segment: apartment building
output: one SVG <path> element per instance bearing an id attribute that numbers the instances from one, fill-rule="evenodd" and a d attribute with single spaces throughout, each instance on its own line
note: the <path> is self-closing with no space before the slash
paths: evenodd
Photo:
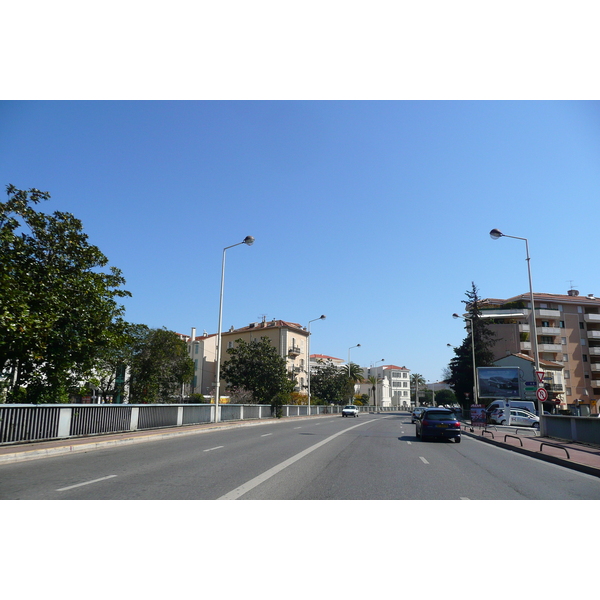
<path id="1" fill-rule="evenodd" d="M 597 412 L 596 400 L 600 395 L 600 299 L 593 295 L 581 296 L 577 290 L 569 290 L 566 295 L 540 293 L 534 294 L 536 331 L 539 359 L 545 374 L 544 386 L 548 392 L 550 401 L 559 401 L 561 408 L 580 407 L 579 412 L 583 415 Z M 479 303 L 483 317 L 488 313 L 498 315 L 488 325 L 498 338 L 493 349 L 496 361 L 513 354 L 531 358 L 533 363 L 534 353 L 529 317 L 531 312 L 530 294 L 526 293 L 507 299 L 485 299 Z M 501 318 L 502 310 L 511 317 Z M 526 373 L 525 377 L 530 381 L 536 380 Z"/>
<path id="2" fill-rule="evenodd" d="M 309 366 L 308 351 L 308 330 L 300 324 L 281 320 L 268 320 L 264 319 L 260 322 L 251 323 L 245 327 L 237 329 L 231 328 L 226 332 L 222 332 L 221 364 L 228 360 L 227 349 L 235 346 L 236 340 L 241 339 L 248 343 L 266 336 L 280 356 L 286 359 L 288 373 L 295 381 L 295 391 L 302 393 L 307 393 L 307 375 Z"/>
<path id="3" fill-rule="evenodd" d="M 403 404 L 410 405 L 410 370 L 405 367 L 401 367 L 394 365 L 382 365 L 377 367 L 363 368 L 364 376 L 367 380 L 369 376 L 374 376 L 382 380 L 378 393 L 378 405 L 381 401 L 381 406 L 402 406 Z"/>

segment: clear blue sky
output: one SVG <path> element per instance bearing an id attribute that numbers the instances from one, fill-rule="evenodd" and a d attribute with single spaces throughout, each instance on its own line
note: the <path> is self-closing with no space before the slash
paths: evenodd
<path id="1" fill-rule="evenodd" d="M 69 211 L 81 219 L 91 241 L 123 272 L 133 297 L 126 302 L 128 320 L 188 334 L 191 327 L 216 332 L 222 249 L 252 234 L 256 244 L 227 251 L 223 327 L 241 327 L 264 316 L 303 324 L 325 313 L 327 320 L 313 323 L 312 351 L 346 359 L 352 345 L 352 360 L 366 366 L 380 359 L 421 373 L 428 380 L 439 379 L 453 352 L 446 344 L 459 345 L 466 331 L 451 315 L 462 310 L 465 291 L 475 282 L 483 297 L 508 297 L 528 291 L 524 242 L 508 239 L 490 240 L 490 229 L 529 239 L 535 292 L 565 293 L 572 284 L 584 294 L 600 292 L 597 270 L 597 213 L 600 187 L 600 102 L 520 101 L 244 101 L 142 102 L 7 101 L 0 103 L 0 182 L 23 188 L 37 187 L 52 194 L 44 209 Z"/>

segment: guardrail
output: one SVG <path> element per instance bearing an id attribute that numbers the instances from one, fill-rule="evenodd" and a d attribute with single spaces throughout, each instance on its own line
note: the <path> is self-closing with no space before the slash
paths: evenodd
<path id="1" fill-rule="evenodd" d="M 147 404 L 143 405 L 123 404 L 104 404 L 100 405 L 80 404 L 32 405 L 0 404 L 0 445 L 144 430 L 215 422 L 215 404 Z M 275 418 L 269 405 L 219 404 L 220 421 L 253 420 Z M 341 413 L 342 405 L 310 405 L 310 412 L 308 405 L 284 405 L 282 409 L 282 417 L 314 416 Z M 398 407 L 377 407 L 377 412 L 398 411 Z M 372 406 L 360 406 L 360 412 L 372 412 L 376 408 Z"/>

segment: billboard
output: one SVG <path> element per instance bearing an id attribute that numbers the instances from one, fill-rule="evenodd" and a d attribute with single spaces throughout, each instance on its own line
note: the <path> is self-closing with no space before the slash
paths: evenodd
<path id="1" fill-rule="evenodd" d="M 521 398 L 521 370 L 517 367 L 478 367 L 477 370 L 479 394 L 479 398 Z"/>

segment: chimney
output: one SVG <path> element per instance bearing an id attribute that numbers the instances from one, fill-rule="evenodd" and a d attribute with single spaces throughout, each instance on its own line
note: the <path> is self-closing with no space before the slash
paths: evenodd
<path id="1" fill-rule="evenodd" d="M 568 291 L 568 295 L 571 296 L 579 296 L 579 291 L 577 290 L 571 289 L 569 290 Z"/>
<path id="2" fill-rule="evenodd" d="M 197 328 L 193 327 L 191 329 L 191 340 L 189 341 L 193 342 L 195 340 L 196 334 L 196 329 Z"/>

